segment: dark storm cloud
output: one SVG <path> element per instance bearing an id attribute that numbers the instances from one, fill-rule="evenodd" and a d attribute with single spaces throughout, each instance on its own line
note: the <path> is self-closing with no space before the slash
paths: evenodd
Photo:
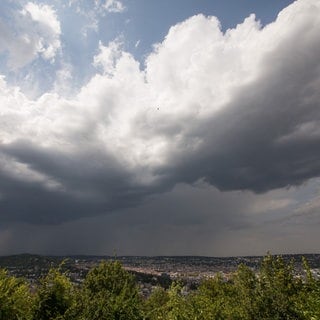
<path id="1" fill-rule="evenodd" d="M 103 214 L 113 210 L 137 205 L 141 201 L 141 196 L 149 192 L 139 188 L 130 188 L 131 175 L 111 157 L 99 154 L 99 150 L 94 150 L 70 154 L 38 147 L 25 141 L 19 141 L 8 145 L 1 146 L 0 151 L 2 155 L 10 156 L 8 161 L 26 165 L 37 173 L 43 174 L 50 181 L 49 177 L 53 177 L 56 184 L 52 187 L 43 185 L 43 181 L 35 179 L 23 179 L 19 174 L 15 176 L 0 169 L 1 217 L 2 221 L 25 221 L 33 223 L 58 223 L 86 216 Z"/>
<path id="2" fill-rule="evenodd" d="M 215 188 L 209 187 L 205 184 L 201 183 L 195 187 L 184 185 L 178 185 L 171 192 L 155 195 L 136 208 L 125 209 L 117 213 L 75 220 L 59 225 L 32 225 L 17 223 L 1 230 L 8 237 L 0 237 L 0 252 L 6 252 L 8 247 L 16 252 L 17 250 L 56 254 L 91 252 L 101 254 L 135 254 L 139 255 L 174 254 L 188 253 L 191 249 L 198 253 L 209 254 L 213 239 L 217 238 L 221 232 L 229 230 L 237 231 L 240 226 L 249 226 L 250 224 L 243 215 L 243 211 L 246 211 L 248 201 L 242 199 L 240 194 L 222 194 Z M 198 251 L 197 247 L 203 240 L 202 251 Z M 252 195 L 247 194 L 250 200 Z M 20 239 L 24 239 L 23 244 Z"/>

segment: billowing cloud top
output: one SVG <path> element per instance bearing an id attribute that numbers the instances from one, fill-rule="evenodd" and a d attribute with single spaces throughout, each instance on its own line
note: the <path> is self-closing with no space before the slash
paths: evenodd
<path id="1" fill-rule="evenodd" d="M 97 72 L 76 93 L 67 96 L 52 90 L 32 100 L 16 86 L 9 84 L 4 76 L 0 79 L 0 208 L 2 221 L 25 221 L 33 223 L 57 223 L 86 216 L 104 214 L 122 208 L 135 206 L 151 195 L 169 190 L 179 183 L 192 183 L 203 180 L 223 190 L 249 190 L 263 192 L 276 188 L 297 185 L 320 175 L 320 63 L 320 2 L 316 0 L 298 0 L 282 11 L 274 22 L 262 27 L 253 14 L 235 28 L 222 33 L 217 17 L 198 15 L 172 27 L 163 41 L 154 46 L 154 50 L 146 59 L 143 67 L 125 50 L 121 38 L 104 45 L 101 41 L 97 53 L 91 60 Z M 19 11 L 14 31 L 4 22 L 0 20 L 0 46 L 8 55 L 8 66 L 13 69 L 23 67 L 39 56 L 46 60 L 53 61 L 61 48 L 60 36 L 63 31 L 53 7 L 29 2 Z M 105 9 L 121 12 L 124 8 L 119 1 L 105 1 Z"/>

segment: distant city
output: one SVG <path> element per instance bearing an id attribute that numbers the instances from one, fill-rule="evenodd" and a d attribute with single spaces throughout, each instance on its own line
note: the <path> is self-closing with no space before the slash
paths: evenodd
<path id="1" fill-rule="evenodd" d="M 21 255 L 4 256 L 0 257 L 0 268 L 5 268 L 12 275 L 18 277 L 22 277 L 28 280 L 31 286 L 37 284 L 40 279 L 45 276 L 50 268 L 59 268 L 75 283 L 81 283 L 89 271 L 91 269 L 102 261 L 112 261 L 117 260 L 121 262 L 125 269 L 134 274 L 139 285 L 143 295 L 149 295 L 156 286 L 161 286 L 167 289 L 173 281 L 180 281 L 185 284 L 186 290 L 191 290 L 197 287 L 202 279 L 212 277 L 219 272 L 227 281 L 230 274 L 234 272 L 240 264 L 244 264 L 254 270 L 258 270 L 260 264 L 263 258 L 262 256 L 230 257 L 212 257 L 190 256 L 157 256 L 153 257 L 143 256 L 121 256 L 117 257 L 107 256 L 47 256 L 28 254 L 19 254 Z M 292 255 L 280 255 L 287 262 L 292 261 L 297 277 L 303 273 L 302 257 L 306 258 L 314 276 L 320 278 L 320 254 L 294 254 Z"/>

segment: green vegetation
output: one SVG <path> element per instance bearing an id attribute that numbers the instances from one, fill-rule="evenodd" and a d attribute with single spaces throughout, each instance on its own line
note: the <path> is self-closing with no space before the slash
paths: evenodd
<path id="1" fill-rule="evenodd" d="M 50 269 L 50 270 L 47 276 L 41 280 L 36 292 L 34 299 L 34 319 L 41 320 L 54 320 L 63 319 L 66 314 L 74 304 L 75 300 L 75 295 L 74 293 L 75 289 L 69 279 L 57 269 Z"/>
<path id="2" fill-rule="evenodd" d="M 104 262 L 90 271 L 81 285 L 72 284 L 67 276 L 58 269 L 52 268 L 32 291 L 27 282 L 9 275 L 5 270 L 0 270 L 0 320 L 162 320 L 217 320 L 233 319 L 256 320 L 263 319 L 278 320 L 302 319 L 311 320 L 320 319 L 320 281 L 314 278 L 305 260 L 303 277 L 296 277 L 292 263 L 285 263 L 281 257 L 275 257 L 268 255 L 263 259 L 259 271 L 255 272 L 243 265 L 239 266 L 237 270 L 226 279 L 219 273 L 213 278 L 205 279 L 197 289 L 186 293 L 183 286 L 180 282 L 175 282 L 167 289 L 159 287 L 154 290 L 150 296 L 146 298 L 140 295 L 134 276 L 123 268 L 119 262 Z"/>
<path id="3" fill-rule="evenodd" d="M 91 270 L 88 274 L 83 284 L 78 293 L 78 297 L 72 311 L 71 319 L 88 320 L 113 319 L 121 320 L 130 319 L 134 320 L 138 319 L 142 319 L 141 306 L 141 300 L 138 294 L 138 290 L 136 286 L 134 278 L 131 274 L 124 270 L 119 262 L 108 263 L 104 262 L 97 267 Z"/>

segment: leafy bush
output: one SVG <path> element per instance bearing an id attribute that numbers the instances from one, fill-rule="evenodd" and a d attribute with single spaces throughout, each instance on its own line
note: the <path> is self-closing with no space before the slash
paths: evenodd
<path id="1" fill-rule="evenodd" d="M 6 271 L 1 269 L 0 272 L 0 320 L 32 320 L 32 315 L 33 299 L 29 291 L 29 287 L 25 281 L 8 275 Z"/>
<path id="2" fill-rule="evenodd" d="M 36 293 L 35 300 L 35 306 L 34 319 L 39 320 L 56 320 L 65 319 L 63 317 L 72 306 L 74 302 L 74 289 L 72 284 L 68 278 L 57 269 L 50 269 L 46 277 L 40 280 L 40 284 Z"/>
<path id="3" fill-rule="evenodd" d="M 111 262 L 109 263 L 103 262 L 97 267 L 92 269 L 88 274 L 85 280 L 82 288 L 78 295 L 78 299 L 74 308 L 73 315 L 74 319 L 85 320 L 107 320 L 111 319 L 118 320 L 137 320 L 142 319 L 141 311 L 140 298 L 138 294 L 138 290 L 133 276 L 125 270 L 124 270 L 119 262 Z"/>

